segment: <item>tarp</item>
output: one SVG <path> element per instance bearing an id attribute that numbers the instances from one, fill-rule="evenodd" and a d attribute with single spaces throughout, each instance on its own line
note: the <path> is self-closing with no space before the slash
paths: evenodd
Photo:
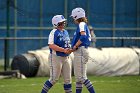
<path id="1" fill-rule="evenodd" d="M 91 48 L 90 46 L 89 51 L 89 60 L 87 64 L 87 73 L 88 75 L 92 75 L 101 76 L 99 75 L 106 76 L 114 76 L 131 75 L 139 75 L 140 71 L 140 48 L 103 48 L 97 49 L 99 48 Z M 49 68 L 48 59 L 49 51 L 48 47 L 40 50 L 30 51 L 27 52 L 30 53 L 34 54 L 39 61 L 40 63 L 39 69 L 37 75 L 38 76 L 49 76 Z M 73 52 L 70 56 L 70 59 L 73 63 Z"/>
<path id="2" fill-rule="evenodd" d="M 87 73 L 92 75 L 96 75 L 113 76 L 130 75 L 138 75 L 139 73 L 139 68 L 140 56 L 135 52 L 133 48 L 103 48 L 99 49 L 95 48 L 89 48 L 90 58 L 88 64 L 87 62 L 88 66 Z M 137 48 L 137 51 L 140 51 L 140 49 Z"/>

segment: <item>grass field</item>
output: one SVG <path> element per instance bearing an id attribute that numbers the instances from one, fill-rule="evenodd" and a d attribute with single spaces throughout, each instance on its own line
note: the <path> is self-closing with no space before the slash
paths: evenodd
<path id="1" fill-rule="evenodd" d="M 111 77 L 95 76 L 89 76 L 89 78 L 93 83 L 96 93 L 140 93 L 140 76 L 127 76 Z M 0 93 L 40 93 L 41 90 L 44 82 L 49 78 L 47 77 L 34 77 L 36 78 L 20 79 L 14 79 L 16 78 L 8 79 L 1 79 L 0 82 Z M 63 86 L 63 80 L 61 77 L 57 84 L 53 87 L 52 88 L 49 92 L 50 93 L 64 93 Z M 75 93 L 75 83 L 74 78 L 73 76 L 73 80 L 72 87 L 73 93 Z M 84 86 L 82 93 L 88 93 L 87 89 Z"/>

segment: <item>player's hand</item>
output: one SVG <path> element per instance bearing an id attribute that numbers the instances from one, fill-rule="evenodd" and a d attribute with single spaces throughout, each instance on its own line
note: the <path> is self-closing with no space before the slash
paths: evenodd
<path id="1" fill-rule="evenodd" d="M 69 49 L 69 53 L 73 52 L 73 49 Z"/>
<path id="2" fill-rule="evenodd" d="M 71 51 L 73 52 L 77 50 L 78 48 L 75 46 L 74 46 Z"/>
<path id="3" fill-rule="evenodd" d="M 66 54 L 70 54 L 72 52 L 71 49 L 67 48 L 64 50 L 65 55 Z"/>

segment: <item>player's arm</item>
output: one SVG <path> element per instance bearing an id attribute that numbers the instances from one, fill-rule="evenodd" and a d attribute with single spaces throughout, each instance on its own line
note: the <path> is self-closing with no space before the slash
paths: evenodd
<path id="1" fill-rule="evenodd" d="M 65 49 L 54 44 L 49 44 L 49 48 L 50 48 L 56 51 L 63 52 L 64 52 Z"/>
<path id="2" fill-rule="evenodd" d="M 81 34 L 80 38 L 76 44 L 74 45 L 78 46 L 82 43 L 86 36 L 86 35 L 85 31 L 81 31 L 80 34 Z"/>
<path id="3" fill-rule="evenodd" d="M 54 44 L 49 44 L 49 48 L 50 48 L 56 51 L 67 53 L 68 51 L 68 49 L 65 49 Z"/>
<path id="4" fill-rule="evenodd" d="M 81 31 L 80 34 L 81 34 L 80 38 L 77 42 L 73 48 L 73 49 L 77 49 L 81 43 L 82 43 L 86 36 L 86 35 L 85 31 Z"/>
<path id="5" fill-rule="evenodd" d="M 85 26 L 85 22 L 81 22 L 79 25 L 80 31 L 80 35 L 81 35 L 79 39 L 75 45 L 74 48 L 78 48 L 80 44 L 84 41 L 86 37 Z"/>

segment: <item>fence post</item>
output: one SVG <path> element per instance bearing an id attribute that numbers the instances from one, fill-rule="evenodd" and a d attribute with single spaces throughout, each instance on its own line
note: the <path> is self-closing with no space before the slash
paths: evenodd
<path id="1" fill-rule="evenodd" d="M 4 39 L 4 71 L 7 71 L 7 67 L 9 66 L 9 49 L 7 48 L 9 41 L 6 39 Z"/>
<path id="2" fill-rule="evenodd" d="M 5 52 L 4 57 L 5 55 L 4 59 L 5 57 L 4 64 L 5 62 L 4 67 L 5 72 L 6 71 L 8 66 L 9 66 L 9 39 L 6 39 L 10 37 L 10 0 L 7 0 L 7 1 L 6 5 L 7 3 L 6 7 L 7 5 L 6 10 L 7 10 L 6 13 L 7 19 L 6 17 L 7 24 L 6 29 L 7 27 L 6 37 L 7 37 L 4 41 L 5 45 L 4 48 L 5 46 L 4 54 Z"/>

